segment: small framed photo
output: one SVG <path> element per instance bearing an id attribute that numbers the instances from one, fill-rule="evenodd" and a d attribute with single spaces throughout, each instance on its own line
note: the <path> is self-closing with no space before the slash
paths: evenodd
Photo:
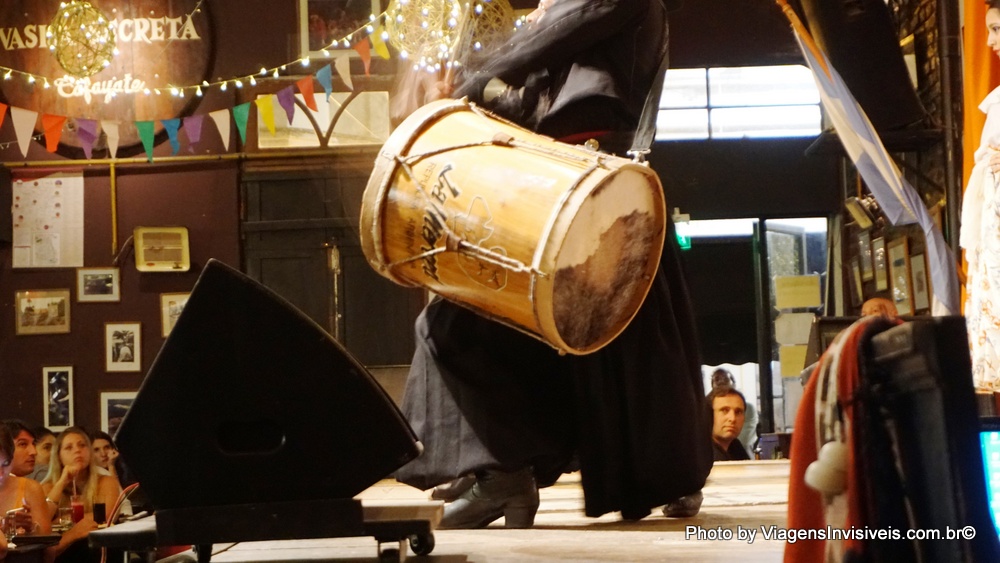
<path id="1" fill-rule="evenodd" d="M 892 299 L 900 315 L 912 315 L 914 311 L 913 286 L 911 280 L 910 261 L 907 238 L 903 237 L 890 242 L 887 250 Z"/>
<path id="2" fill-rule="evenodd" d="M 872 240 L 872 253 L 874 269 L 874 276 L 876 284 L 876 291 L 883 291 L 888 289 L 887 262 L 885 244 L 884 238 L 880 237 Z"/>
<path id="3" fill-rule="evenodd" d="M 137 394 L 134 390 L 126 392 L 100 392 L 100 399 L 101 425 L 101 430 L 114 437 L 125 415 L 132 404 Z"/>
<path id="4" fill-rule="evenodd" d="M 861 275 L 863 281 L 869 281 L 873 279 L 874 272 L 871 239 L 870 233 L 866 230 L 858 234 L 858 254 L 860 262 Z"/>
<path id="5" fill-rule="evenodd" d="M 916 313 L 924 312 L 930 309 L 930 285 L 926 265 L 925 254 L 916 254 L 910 257 L 913 292 L 914 308 Z"/>
<path id="6" fill-rule="evenodd" d="M 77 268 L 77 302 L 120 302 L 120 269 L 115 267 L 107 268 Z"/>
<path id="7" fill-rule="evenodd" d="M 73 395 L 73 366 L 57 366 L 55 367 L 43 367 L 43 385 L 44 395 L 43 400 L 44 426 L 57 433 L 74 424 Z"/>
<path id="8" fill-rule="evenodd" d="M 70 289 L 50 289 L 48 290 L 32 290 L 16 291 L 15 298 L 15 304 L 16 312 L 15 317 L 16 327 L 15 334 L 22 335 L 70 333 Z"/>
<path id="9" fill-rule="evenodd" d="M 141 371 L 141 322 L 120 322 L 118 323 L 105 323 L 106 372 L 136 372 Z"/>
<path id="10" fill-rule="evenodd" d="M 853 306 L 860 307 L 863 303 L 863 286 L 860 259 L 860 257 L 852 262 L 852 280 L 853 284 L 852 299 Z"/>
<path id="11" fill-rule="evenodd" d="M 162 335 L 165 339 L 170 333 L 177 321 L 190 295 L 189 291 L 188 293 L 166 293 L 160 294 L 161 316 Z"/>

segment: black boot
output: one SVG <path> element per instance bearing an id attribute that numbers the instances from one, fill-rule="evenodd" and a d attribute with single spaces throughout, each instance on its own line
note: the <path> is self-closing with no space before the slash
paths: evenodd
<path id="1" fill-rule="evenodd" d="M 697 516 L 703 501 L 703 495 L 701 491 L 696 492 L 696 493 L 682 497 L 665 505 L 663 511 L 664 516 L 675 518 L 687 518 Z"/>
<path id="2" fill-rule="evenodd" d="M 476 473 L 476 483 L 460 497 L 445 507 L 443 516 L 439 528 L 463 529 L 482 528 L 504 515 L 506 528 L 531 528 L 539 505 L 538 491 L 531 468 L 525 468 L 512 472 L 502 472 L 498 470 L 485 470 Z"/>
<path id="3" fill-rule="evenodd" d="M 430 497 L 434 500 L 441 500 L 447 502 L 452 502 L 456 500 L 475 484 L 476 478 L 472 473 L 455 479 L 449 482 L 439 485 L 433 489 Z"/>

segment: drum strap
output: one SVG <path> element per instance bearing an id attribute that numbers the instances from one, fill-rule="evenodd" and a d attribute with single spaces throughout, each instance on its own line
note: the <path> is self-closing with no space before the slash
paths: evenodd
<path id="1" fill-rule="evenodd" d="M 662 93 L 665 76 L 669 62 L 668 50 L 669 36 L 664 44 L 659 68 L 655 76 L 650 90 L 647 96 L 633 141 L 632 147 L 628 152 L 634 160 L 641 163 L 645 161 L 645 155 L 650 152 L 650 148 L 656 132 L 656 120 L 659 109 L 659 103 Z M 665 27 L 665 34 L 669 35 L 668 27 Z"/>

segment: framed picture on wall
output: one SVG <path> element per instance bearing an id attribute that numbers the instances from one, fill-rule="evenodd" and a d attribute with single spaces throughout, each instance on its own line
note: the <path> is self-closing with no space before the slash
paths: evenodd
<path id="1" fill-rule="evenodd" d="M 160 295 L 162 337 L 167 337 L 176 323 L 191 293 L 164 293 Z"/>
<path id="2" fill-rule="evenodd" d="M 874 272 L 874 276 L 876 284 L 876 291 L 883 291 L 888 289 L 887 262 L 885 244 L 884 238 L 880 237 L 872 240 L 872 252 Z"/>
<path id="3" fill-rule="evenodd" d="M 927 272 L 925 254 L 914 254 L 910 259 L 913 288 L 914 309 L 916 313 L 924 312 L 930 309 L 930 285 Z"/>
<path id="4" fill-rule="evenodd" d="M 77 302 L 120 302 L 120 269 L 115 267 L 107 268 L 77 268 Z"/>
<path id="5" fill-rule="evenodd" d="M 853 283 L 852 302 L 854 306 L 859 307 L 863 304 L 863 292 L 862 269 L 860 263 L 861 261 L 859 256 L 857 259 L 852 262 L 852 281 Z"/>
<path id="6" fill-rule="evenodd" d="M 73 397 L 73 366 L 56 366 L 54 367 L 43 367 L 43 402 L 44 426 L 57 433 L 74 424 Z"/>
<path id="7" fill-rule="evenodd" d="M 367 37 L 366 27 L 370 22 L 370 15 L 378 16 L 382 11 L 380 0 L 299 0 L 300 48 L 302 57 L 324 57 L 323 49 L 327 48 L 335 41 L 339 42 L 359 30 Z M 346 51 L 356 57 L 356 52 L 351 49 Z"/>
<path id="8" fill-rule="evenodd" d="M 893 301 L 900 315 L 912 315 L 914 311 L 913 285 L 911 279 L 907 237 L 901 237 L 890 242 L 887 249 L 892 301 Z"/>
<path id="9" fill-rule="evenodd" d="M 114 437 L 125 415 L 132 404 L 137 394 L 135 391 L 117 391 L 113 392 L 100 392 L 101 430 Z"/>
<path id="10" fill-rule="evenodd" d="M 861 277 L 863 281 L 868 281 L 872 280 L 874 275 L 871 239 L 869 231 L 864 231 L 858 234 L 858 256 L 860 264 Z"/>
<path id="11" fill-rule="evenodd" d="M 105 323 L 105 337 L 106 371 L 111 372 L 136 372 L 141 371 L 141 322 L 119 322 L 117 323 Z"/>
<path id="12" fill-rule="evenodd" d="M 30 290 L 16 291 L 15 298 L 15 306 L 16 310 L 15 319 L 15 334 L 22 335 L 70 333 L 70 289 L 49 289 L 47 290 Z"/>

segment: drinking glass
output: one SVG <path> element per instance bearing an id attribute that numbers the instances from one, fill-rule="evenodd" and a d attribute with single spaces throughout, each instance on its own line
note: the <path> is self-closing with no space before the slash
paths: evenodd
<path id="1" fill-rule="evenodd" d="M 82 495 L 72 495 L 70 498 L 70 505 L 72 509 L 72 521 L 75 523 L 80 522 L 84 517 L 84 504 Z"/>
<path id="2" fill-rule="evenodd" d="M 58 523 L 61 528 L 68 529 L 72 526 L 73 522 L 73 513 L 71 507 L 60 507 L 58 514 Z"/>

